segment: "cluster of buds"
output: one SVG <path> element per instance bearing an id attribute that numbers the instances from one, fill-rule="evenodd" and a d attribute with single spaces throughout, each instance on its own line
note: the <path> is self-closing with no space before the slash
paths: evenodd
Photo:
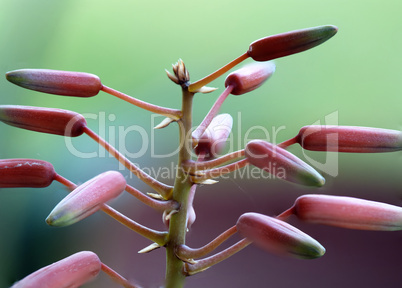
<path id="1" fill-rule="evenodd" d="M 78 186 L 56 172 L 52 164 L 41 160 L 29 159 L 0 159 L 0 187 L 45 187 L 56 181 L 64 185 L 71 191 L 50 213 L 46 220 L 47 224 L 53 226 L 67 226 L 82 220 L 100 210 L 135 232 L 152 241 L 150 245 L 138 252 L 143 253 L 162 247 L 167 249 L 166 287 L 182 287 L 185 277 L 203 271 L 240 251 L 251 243 L 271 253 L 306 259 L 314 259 L 324 255 L 325 249 L 318 241 L 286 222 L 292 214 L 304 221 L 353 229 L 376 230 L 402 230 L 402 208 L 382 203 L 347 197 L 319 195 L 306 195 L 298 198 L 292 207 L 275 217 L 254 213 L 246 213 L 240 216 L 236 224 L 201 248 L 191 248 L 185 245 L 185 236 L 196 218 L 193 202 L 198 184 L 212 184 L 218 182 L 213 179 L 249 165 L 255 166 L 279 179 L 303 186 L 320 187 L 326 183 L 324 177 L 312 167 L 286 149 L 297 142 L 304 149 L 318 151 L 352 152 L 357 153 L 390 152 L 402 149 L 401 131 L 374 128 L 331 126 L 304 126 L 296 136 L 278 145 L 259 139 L 249 141 L 244 149 L 222 155 L 233 124 L 233 117 L 226 113 L 218 114 L 222 105 L 229 95 L 241 95 L 257 89 L 275 73 L 275 64 L 267 61 L 301 52 L 319 45 L 335 35 L 337 28 L 333 26 L 320 26 L 266 37 L 253 42 L 244 54 L 202 79 L 191 83 L 189 73 L 181 59 L 173 67 L 173 74 L 167 71 L 168 78 L 182 88 L 182 106 L 180 110 L 163 107 L 148 103 L 113 89 L 101 83 L 99 77 L 88 73 L 38 69 L 25 69 L 8 72 L 6 76 L 9 81 L 24 88 L 50 94 L 79 97 L 92 97 L 102 91 L 148 111 L 167 116 L 156 128 L 161 129 L 176 121 L 179 125 L 180 148 L 174 185 L 165 184 L 147 174 L 88 127 L 85 118 L 78 113 L 60 109 L 11 105 L 0 106 L 0 121 L 22 129 L 70 137 L 77 137 L 86 134 L 104 148 L 131 172 L 155 191 L 146 194 L 131 186 L 119 171 L 106 171 Z M 13 287 L 71 287 L 77 287 L 93 278 L 102 270 L 123 287 L 137 287 L 104 264 L 93 252 L 81 252 L 39 270 L 16 283 Z M 160 212 L 167 227 L 167 231 L 157 231 L 140 224 L 117 211 L 107 204 L 126 191 L 140 201 Z M 224 81 L 225 88 L 200 124 L 194 130 L 192 126 L 192 101 L 195 93 L 210 93 L 217 89 L 205 86 L 248 58 L 260 63 L 249 64 L 229 74 Z M 243 239 L 219 252 L 213 251 L 236 232 Z M 211 256 L 203 257 L 213 252 Z"/>

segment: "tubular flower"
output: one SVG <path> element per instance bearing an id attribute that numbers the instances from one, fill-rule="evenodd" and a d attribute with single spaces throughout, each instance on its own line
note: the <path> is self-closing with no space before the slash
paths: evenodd
<path id="1" fill-rule="evenodd" d="M 296 142 L 300 144 L 305 150 L 322 151 L 345 152 L 358 153 L 365 153 L 388 152 L 402 150 L 402 135 L 401 131 L 386 129 L 366 127 L 346 126 L 326 126 L 313 125 L 302 127 L 296 137 Z"/>
<path id="2" fill-rule="evenodd" d="M 246 213 L 241 215 L 237 222 L 236 227 L 241 235 L 254 242 L 255 245 L 269 252 L 272 252 L 276 254 L 285 255 L 306 259 L 313 259 L 323 256 L 325 252 L 325 248 L 313 238 L 289 224 L 285 222 L 262 214 L 254 213 Z"/>
<path id="3" fill-rule="evenodd" d="M 99 273 L 101 269 L 101 261 L 95 253 L 88 251 L 82 251 L 61 260 L 34 272 L 18 282 L 14 284 L 11 288 L 35 288 L 39 287 L 44 288 L 77 288 L 86 283 L 94 279 Z"/>
<path id="4" fill-rule="evenodd" d="M 252 59 L 256 61 L 267 61 L 305 51 L 321 44 L 329 39 L 337 33 L 337 27 L 330 25 L 326 26 L 322 26 L 292 31 L 262 38 L 250 44 L 249 49 L 247 52 Z"/>
<path id="5" fill-rule="evenodd" d="M 249 162 L 249 163 L 282 179 L 296 183 L 311 186 L 324 186 L 325 180 L 319 173 L 306 163 L 289 152 L 268 142 L 260 140 L 252 140 L 246 145 L 245 154 Z"/>
<path id="6" fill-rule="evenodd" d="M 24 129 L 45 133 L 60 135 L 64 136 L 75 137 L 82 135 L 84 132 L 84 128 L 86 125 L 86 121 L 83 116 L 75 112 L 61 109 L 13 105 L 2 105 L 0 108 L 0 121 L 1 121 L 9 125 Z"/>
<path id="7" fill-rule="evenodd" d="M 275 65 L 271 62 L 266 63 L 255 63 L 247 65 L 233 72 L 228 75 L 225 81 L 225 87 L 232 86 L 231 94 L 236 95 L 241 95 L 256 89 L 262 85 L 275 71 Z"/>
<path id="8" fill-rule="evenodd" d="M 91 97 L 98 94 L 102 87 L 101 81 L 98 76 L 89 73 L 42 69 L 22 69 L 11 71 L 6 73 L 7 80 L 21 87 L 45 93 L 68 96 L 83 97 Z"/>
<path id="9" fill-rule="evenodd" d="M 28 187 L 37 188 L 46 187 L 50 185 L 53 181 L 56 173 L 52 164 L 48 162 L 40 160 L 30 159 L 0 159 L 0 188 L 5 188 Z"/>
<path id="10" fill-rule="evenodd" d="M 45 221 L 52 226 L 67 226 L 75 223 L 91 215 L 102 208 L 102 205 L 120 195 L 125 189 L 126 185 L 126 181 L 123 175 L 116 171 L 108 171 L 97 176 L 79 186 L 62 200 L 52 211 Z"/>
<path id="11" fill-rule="evenodd" d="M 350 197 L 323 195 L 305 195 L 298 198 L 291 210 L 292 213 L 302 220 L 309 222 L 346 228 L 364 230 L 402 230 L 402 207 L 392 205 L 383 203 Z"/>

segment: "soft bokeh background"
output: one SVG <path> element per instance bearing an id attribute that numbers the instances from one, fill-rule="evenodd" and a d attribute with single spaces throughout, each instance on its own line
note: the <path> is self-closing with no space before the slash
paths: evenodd
<path id="1" fill-rule="evenodd" d="M 171 107 L 180 107 L 180 90 L 167 79 L 164 70 L 181 57 L 185 62 L 193 80 L 200 78 L 243 53 L 251 42 L 264 36 L 301 28 L 330 24 L 340 27 L 338 34 L 324 45 L 298 55 L 276 60 L 277 71 L 265 86 L 247 95 L 228 98 L 221 111 L 234 115 L 233 148 L 243 148 L 242 134 L 248 133 L 248 139 L 267 137 L 255 126 L 261 126 L 271 133 L 284 126 L 277 134 L 277 141 L 283 141 L 295 135 L 300 127 L 319 121 L 324 124 L 326 115 L 337 112 L 339 125 L 356 125 L 398 129 L 402 128 L 400 79 L 402 74 L 401 1 L 348 0 L 328 1 L 306 0 L 248 0 L 160 1 L 18 0 L 10 1 L 0 0 L 0 72 L 23 68 L 44 68 L 90 72 L 100 76 L 104 84 L 150 102 Z M 7 287 L 17 280 L 39 268 L 81 250 L 93 250 L 103 261 L 126 277 L 147 287 L 159 287 L 162 283 L 165 266 L 163 249 L 142 256 L 136 252 L 150 243 L 100 213 L 70 227 L 57 229 L 46 226 L 44 220 L 53 207 L 65 196 L 66 192 L 60 184 L 56 183 L 45 189 L 0 189 L 0 287 Z M 292 220 L 293 224 L 315 237 L 328 249 L 326 255 L 319 260 L 307 261 L 280 258 L 250 247 L 221 264 L 188 279 L 188 287 L 378 287 L 400 287 L 402 266 L 401 232 L 369 232 L 308 225 Z M 195 203 L 198 218 L 189 234 L 188 244 L 194 247 L 201 246 L 235 223 L 241 213 L 252 211 L 274 215 L 288 208 L 298 196 L 307 193 L 321 193 L 356 196 L 402 206 L 401 153 L 369 155 L 339 155 L 339 174 L 335 177 L 327 175 L 327 185 L 319 190 L 312 190 L 273 180 L 224 180 L 210 187 L 200 187 Z M 82 99 L 47 95 L 22 89 L 8 83 L 3 76 L 0 80 L 0 103 L 64 108 L 87 114 L 90 127 L 111 139 L 126 132 L 124 140 L 116 138 L 115 145 L 133 153 L 140 151 L 146 138 L 157 155 L 174 152 L 177 143 L 176 124 L 151 135 L 152 115 L 104 93 L 90 99 Z M 86 159 L 74 156 L 62 137 L 21 130 L 0 124 L 0 158 L 35 158 L 51 161 L 60 174 L 77 183 L 81 183 L 104 171 L 119 168 L 118 164 L 85 135 L 72 140 L 72 145 L 80 152 L 96 152 L 99 157 Z M 138 221 L 156 229 L 163 229 L 160 215 L 125 194 L 111 205 Z M 195 102 L 195 124 L 200 121 L 223 87 L 223 78 L 210 84 L 221 89 L 213 94 L 197 95 Z M 132 160 L 143 168 L 169 166 L 177 158 L 155 158 L 148 148 L 144 156 Z M 85 287 L 117 287 L 102 273 L 97 280 Z M 146 186 L 127 174 L 129 182 L 145 192 L 150 192 Z M 324 162 L 325 156 L 307 152 L 308 157 Z M 292 147 L 291 151 L 304 158 L 299 147 Z M 139 127 L 143 127 L 147 133 L 141 135 Z"/>

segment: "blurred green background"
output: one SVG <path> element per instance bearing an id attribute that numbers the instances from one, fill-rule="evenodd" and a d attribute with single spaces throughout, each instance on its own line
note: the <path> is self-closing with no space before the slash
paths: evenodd
<path id="1" fill-rule="evenodd" d="M 180 89 L 167 79 L 164 70 L 181 58 L 185 63 L 193 80 L 201 78 L 245 52 L 251 42 L 265 36 L 292 30 L 327 24 L 339 26 L 339 32 L 333 39 L 310 51 L 276 60 L 277 70 L 266 85 L 247 95 L 228 98 L 221 111 L 234 116 L 233 147 L 244 148 L 243 136 L 246 132 L 248 139 L 265 137 L 258 125 L 270 131 L 284 127 L 277 135 L 277 142 L 293 137 L 300 127 L 320 121 L 324 125 L 326 116 L 337 111 L 339 125 L 370 126 L 400 130 L 402 126 L 401 106 L 402 42 L 400 35 L 402 2 L 398 0 L 378 1 L 257 0 L 151 1 L 102 1 L 0 0 L 0 73 L 23 68 L 42 68 L 90 72 L 99 76 L 104 84 L 149 102 L 176 108 L 180 107 Z M 81 250 L 95 250 L 104 262 L 125 276 L 149 287 L 161 285 L 164 272 L 164 254 L 162 249 L 145 256 L 135 253 L 150 243 L 99 213 L 71 227 L 56 229 L 46 226 L 44 220 L 50 211 L 67 194 L 62 186 L 56 183 L 45 189 L 0 189 L 0 287 L 7 287 L 17 280 L 39 268 Z M 189 287 L 345 287 L 360 285 L 366 287 L 399 287 L 401 279 L 401 233 L 374 233 L 310 227 L 297 222 L 326 246 L 328 251 L 322 260 L 304 262 L 278 258 L 250 247 L 232 259 L 189 279 Z M 235 222 L 240 213 L 254 211 L 274 215 L 289 207 L 297 196 L 306 193 L 323 193 L 355 196 L 401 205 L 401 153 L 365 155 L 339 155 L 339 175 L 327 178 L 327 186 L 320 191 L 305 189 L 275 180 L 256 181 L 224 180 L 211 187 L 200 187 L 195 204 L 198 218 L 189 236 L 189 243 L 199 247 Z M 72 155 L 62 137 L 17 129 L 0 123 L 0 158 L 34 158 L 50 161 L 58 173 L 79 184 L 104 171 L 119 168 L 118 164 L 85 135 L 72 139 L 72 144 L 81 152 L 96 152 L 99 157 L 85 159 Z M 23 89 L 8 83 L 3 76 L 0 80 L 1 105 L 10 104 L 52 107 L 73 110 L 89 116 L 88 126 L 111 139 L 120 130 L 137 125 L 144 128 L 151 141 L 152 115 L 104 93 L 92 98 L 82 99 L 47 95 Z M 125 195 L 111 204 L 131 217 L 156 229 L 163 229 L 159 214 L 142 207 L 136 200 Z M 173 152 L 178 142 L 176 125 L 171 125 L 164 130 L 156 131 L 150 144 L 157 155 Z M 200 122 L 224 86 L 223 77 L 210 84 L 220 89 L 212 94 L 196 95 L 194 125 Z M 136 154 L 143 146 L 144 135 L 130 131 L 124 141 L 116 139 L 114 144 Z M 143 167 L 169 166 L 177 157 L 161 158 L 152 157 L 151 148 L 146 154 L 131 160 Z M 84 287 L 116 287 L 102 274 L 99 279 Z M 147 193 L 148 187 L 128 175 L 130 183 Z M 307 153 L 309 157 L 323 162 L 323 155 Z M 303 158 L 300 147 L 292 147 L 291 151 Z"/>

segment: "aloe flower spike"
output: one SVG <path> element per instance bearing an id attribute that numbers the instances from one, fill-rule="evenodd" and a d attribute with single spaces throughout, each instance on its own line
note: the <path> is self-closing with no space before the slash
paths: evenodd
<path id="1" fill-rule="evenodd" d="M 310 186 L 324 186 L 325 180 L 317 171 L 297 157 L 284 149 L 262 140 L 252 140 L 246 145 L 245 156 L 249 163 L 282 179 L 299 184 Z"/>
<path id="2" fill-rule="evenodd" d="M 0 159 L 0 188 L 10 188 L 23 187 L 40 188 L 49 186 L 55 179 L 56 173 L 52 164 L 48 162 L 40 160 L 32 159 Z"/>
<path id="3" fill-rule="evenodd" d="M 246 213 L 241 215 L 237 222 L 236 227 L 240 234 L 250 240 L 257 246 L 267 251 L 272 253 L 306 259 L 313 259 L 323 256 L 325 252 L 325 248 L 313 238 L 287 223 L 278 219 L 257 213 Z"/>
<path id="4" fill-rule="evenodd" d="M 101 261 L 95 253 L 88 251 L 82 251 L 84 252 L 79 252 L 52 264 L 41 269 L 29 275 L 12 286 L 11 288 L 35 288 L 39 287 L 52 288 L 69 288 L 78 287 L 94 279 L 98 275 L 101 270 Z"/>
<path id="5" fill-rule="evenodd" d="M 247 52 L 252 59 L 256 61 L 267 61 L 305 51 L 319 45 L 328 40 L 336 34 L 338 29 L 337 27 L 330 25 L 321 26 L 292 31 L 262 38 L 250 44 L 249 49 Z"/>
<path id="6" fill-rule="evenodd" d="M 52 226 L 67 226 L 75 223 L 91 215 L 102 208 L 103 204 L 119 196 L 126 188 L 126 181 L 124 177 L 120 172 L 114 171 L 108 171 L 97 176 L 79 186 L 62 200 L 52 211 L 45 221 Z"/>
<path id="7" fill-rule="evenodd" d="M 43 69 L 21 69 L 12 71 L 6 73 L 6 79 L 16 85 L 29 89 L 45 93 L 68 96 L 83 97 L 91 97 L 98 94 L 102 87 L 101 81 L 98 76 L 92 74 L 81 72 L 77 72 Z"/>
<path id="8" fill-rule="evenodd" d="M 0 120 L 6 124 L 16 127 L 33 131 L 58 135 L 72 137 L 76 137 L 82 135 L 87 124 L 85 118 L 81 115 L 75 112 L 61 109 L 26 106 L 14 105 L 0 105 Z"/>
<path id="9" fill-rule="evenodd" d="M 363 230 L 370 230 L 389 231 L 402 230 L 402 207 L 400 207 L 384 203 L 349 197 L 340 196 L 320 195 L 312 194 L 314 195 L 303 195 L 296 200 L 294 206 L 277 217 L 281 218 L 281 215 L 287 216 L 293 214 L 303 221 L 345 228 Z"/>
<path id="10" fill-rule="evenodd" d="M 301 128 L 298 134 L 294 139 L 303 149 L 315 151 L 329 151 L 338 152 L 361 153 L 369 153 L 390 152 L 402 150 L 402 131 L 368 127 L 346 126 L 328 126 L 310 125 Z"/>

